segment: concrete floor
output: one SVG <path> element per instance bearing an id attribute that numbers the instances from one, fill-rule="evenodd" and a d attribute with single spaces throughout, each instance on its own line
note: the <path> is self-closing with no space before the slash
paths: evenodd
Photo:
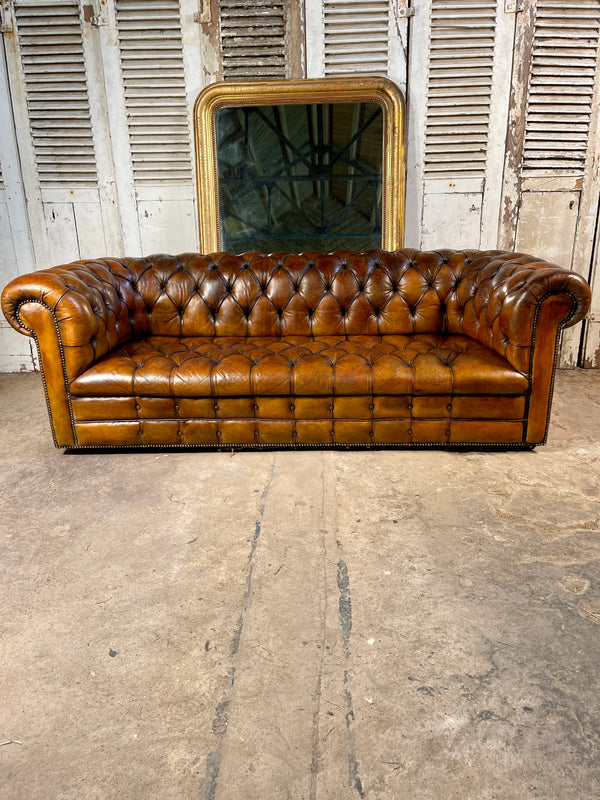
<path id="1" fill-rule="evenodd" d="M 1 800 L 169 800 L 357 800 L 490 800 L 596 800 L 600 794 L 600 371 L 559 373 L 548 445 L 533 452 L 452 453 L 443 451 L 178 453 L 64 454 L 51 445 L 39 375 L 0 375 L 1 574 L 0 665 L 0 793 Z"/>

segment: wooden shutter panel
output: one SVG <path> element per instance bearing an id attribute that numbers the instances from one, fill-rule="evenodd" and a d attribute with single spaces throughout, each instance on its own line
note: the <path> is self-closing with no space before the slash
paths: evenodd
<path id="1" fill-rule="evenodd" d="M 536 10 L 533 48 L 522 167 L 524 175 L 546 173 L 559 170 L 582 175 L 585 165 L 591 118 L 600 25 L 600 5 L 597 0 L 538 0 Z"/>
<path id="2" fill-rule="evenodd" d="M 230 80 L 260 78 L 286 78 L 286 3 L 273 0 L 219 0 L 222 67 L 223 79 Z"/>
<path id="3" fill-rule="evenodd" d="M 323 0 L 324 48 L 324 76 L 347 73 L 354 74 L 361 72 L 387 74 L 389 51 L 389 25 L 390 3 L 385 0 L 363 0 L 359 3 L 348 0 Z"/>
<path id="4" fill-rule="evenodd" d="M 172 184 L 192 183 L 192 162 L 183 57 L 179 1 L 175 0 L 116 0 L 116 17 L 133 176 L 135 186 L 165 182 Z"/>
<path id="5" fill-rule="evenodd" d="M 504 248 L 532 252 L 589 277 L 600 192 L 600 182 L 596 166 L 600 153 L 598 133 L 598 109 L 600 102 L 599 46 L 600 42 L 600 0 L 525 0 L 524 11 L 517 20 L 515 62 L 520 67 L 514 71 L 503 190 L 504 200 L 499 245 Z M 560 366 L 576 366 L 580 361 L 581 324 L 563 331 Z M 583 340 L 590 341 L 586 330 Z"/>
<path id="6" fill-rule="evenodd" d="M 407 167 L 406 242 L 409 246 L 434 247 L 496 247 L 510 86 L 515 15 L 505 12 L 505 3 L 494 0 L 422 0 L 411 22 L 410 47 L 409 104 Z"/>
<path id="7" fill-rule="evenodd" d="M 90 117 L 79 9 L 77 0 L 59 0 L 48 4 L 20 2 L 16 0 L 14 9 L 26 94 L 27 107 L 34 155 L 40 186 L 44 188 L 65 187 L 92 187 L 97 185 L 97 173 Z"/>
<path id="8" fill-rule="evenodd" d="M 431 10 L 430 55 L 427 85 L 427 102 L 424 173 L 426 177 L 471 177 L 480 178 L 484 177 L 489 131 L 492 79 L 494 60 L 496 9 L 496 0 L 477 2 L 471 0 L 433 0 Z"/>

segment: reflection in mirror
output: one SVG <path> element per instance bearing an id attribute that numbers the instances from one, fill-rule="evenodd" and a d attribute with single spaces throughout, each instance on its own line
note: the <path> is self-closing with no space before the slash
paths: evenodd
<path id="1" fill-rule="evenodd" d="M 382 196 L 383 114 L 381 105 L 375 102 L 339 102 L 329 103 L 227 106 L 216 112 L 217 177 L 221 248 L 225 251 L 240 253 L 250 251 L 273 252 L 331 251 L 343 249 L 360 250 L 382 247 Z"/>

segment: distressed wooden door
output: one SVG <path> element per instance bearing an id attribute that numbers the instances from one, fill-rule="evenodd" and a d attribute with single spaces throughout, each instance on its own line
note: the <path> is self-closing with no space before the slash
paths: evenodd
<path id="1" fill-rule="evenodd" d="M 599 172 L 600 148 L 598 124 L 600 93 L 600 0 L 525 0 L 523 12 L 519 14 L 515 47 L 515 69 L 512 90 L 503 192 L 504 196 L 499 243 L 501 247 L 533 253 L 590 277 L 600 189 Z M 561 353 L 561 366 L 576 366 L 579 359 L 582 324 L 564 331 Z M 597 364 L 598 320 L 589 318 L 585 324 L 591 329 L 584 332 L 585 362 Z M 594 286 L 594 307 L 598 316 L 600 285 Z"/>
<path id="2" fill-rule="evenodd" d="M 3 19 L 9 81 L 32 239 L 38 266 L 106 253 L 136 255 L 149 252 L 195 250 L 198 245 L 191 137 L 192 104 L 203 83 L 200 62 L 200 26 L 194 18 L 195 1 L 183 0 L 106 0 L 97 6 L 72 0 L 4 0 Z"/>
<path id="3" fill-rule="evenodd" d="M 192 112 L 195 99 L 203 84 L 201 64 L 201 28 L 195 0 L 106 0 L 101 5 L 101 15 L 96 18 L 105 94 L 108 99 L 107 110 L 113 157 L 118 176 L 117 189 L 125 253 L 134 255 L 155 252 L 178 252 L 196 250 L 198 245 L 197 219 L 192 149 Z"/>
<path id="4" fill-rule="evenodd" d="M 499 217 L 515 21 L 515 9 L 506 11 L 504 2 L 490 0 L 416 0 L 411 21 L 408 93 L 408 123 L 406 245 L 425 248 L 495 248 L 497 243 Z"/>
<path id="5" fill-rule="evenodd" d="M 118 252 L 123 248 L 116 207 L 116 177 L 104 121 L 105 109 L 104 87 L 98 83 L 90 22 L 85 20 L 77 0 L 5 0 L 3 7 L 3 33 L 11 98 L 24 187 L 28 205 L 28 217 L 36 263 L 41 266 L 105 252 Z"/>
<path id="6" fill-rule="evenodd" d="M 34 261 L 28 222 L 24 190 L 20 172 L 16 136 L 9 91 L 4 51 L 0 46 L 0 286 L 4 286 L 7 282 L 18 274 L 23 274 L 34 269 Z M 31 341 L 15 333 L 0 314 L 0 371 L 18 371 L 31 370 L 35 363 L 35 356 Z M 3 347 L 4 341 L 11 341 L 11 347 Z"/>

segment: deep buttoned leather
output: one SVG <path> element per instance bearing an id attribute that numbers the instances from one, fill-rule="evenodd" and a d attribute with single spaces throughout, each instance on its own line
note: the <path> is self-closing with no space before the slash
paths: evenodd
<path id="1" fill-rule="evenodd" d="M 15 279 L 2 294 L 3 311 L 15 329 L 37 337 L 57 444 L 221 444 L 236 431 L 241 443 L 277 443 L 271 436 L 284 436 L 280 443 L 300 443 L 296 418 L 284 413 L 281 421 L 293 426 L 267 435 L 260 419 L 245 421 L 223 438 L 224 420 L 190 417 L 185 425 L 136 416 L 116 426 L 110 408 L 119 398 L 286 397 L 371 397 L 369 415 L 355 400 L 356 417 L 363 428 L 336 427 L 316 416 L 329 432 L 328 443 L 378 442 L 459 441 L 448 433 L 451 421 L 465 442 L 498 441 L 539 443 L 546 434 L 558 329 L 583 317 L 589 305 L 589 287 L 579 276 L 525 255 L 496 252 L 402 250 L 397 252 L 276 254 L 155 256 L 142 259 L 107 259 L 79 262 Z M 376 417 L 375 397 L 447 396 L 519 397 L 524 401 L 520 427 L 488 406 L 488 419 L 510 425 L 509 438 L 480 420 L 461 426 L 450 410 L 433 412 L 427 432 L 411 424 L 412 409 L 408 409 L 406 433 L 398 438 L 394 431 L 404 429 L 395 416 Z M 106 398 L 104 421 L 80 418 L 76 399 Z M 315 426 L 303 432 L 302 443 L 323 443 L 323 431 Z M 375 432 L 375 422 L 396 424 Z"/>
<path id="2" fill-rule="evenodd" d="M 460 335 L 417 334 L 413 335 L 356 336 L 222 337 L 177 337 L 153 336 L 127 344 L 99 360 L 70 384 L 71 394 L 79 396 L 175 396 L 181 397 L 281 395 L 285 396 L 358 395 L 418 395 L 448 393 L 473 394 L 518 394 L 528 390 L 527 378 L 508 364 L 505 359 L 474 340 Z"/>

